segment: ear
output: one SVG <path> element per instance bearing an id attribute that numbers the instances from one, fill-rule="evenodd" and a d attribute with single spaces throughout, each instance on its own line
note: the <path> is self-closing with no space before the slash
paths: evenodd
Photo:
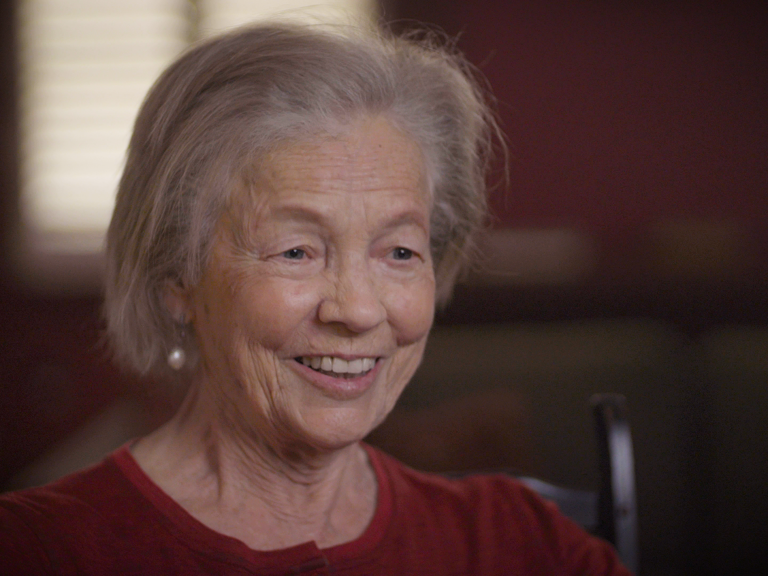
<path id="1" fill-rule="evenodd" d="M 167 280 L 164 285 L 163 294 L 165 303 L 171 316 L 177 322 L 182 323 L 188 323 L 192 321 L 194 316 L 194 308 L 192 304 L 191 290 L 183 286 L 177 281 Z"/>

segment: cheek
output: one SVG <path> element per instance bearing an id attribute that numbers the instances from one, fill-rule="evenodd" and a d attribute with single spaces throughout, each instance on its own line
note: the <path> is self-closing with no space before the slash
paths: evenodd
<path id="1" fill-rule="evenodd" d="M 316 306 L 317 300 L 316 293 L 308 283 L 286 282 L 276 282 L 272 281 L 244 287 L 236 299 L 239 305 L 235 307 L 233 321 L 248 333 L 249 338 L 263 348 L 278 350 L 288 342 L 290 335 L 300 327 Z"/>
<path id="2" fill-rule="evenodd" d="M 435 297 L 435 288 L 434 279 L 426 278 L 417 284 L 406 286 L 399 290 L 388 291 L 387 306 L 391 323 L 396 327 L 399 345 L 407 345 L 426 338 L 431 328 L 434 319 Z"/>

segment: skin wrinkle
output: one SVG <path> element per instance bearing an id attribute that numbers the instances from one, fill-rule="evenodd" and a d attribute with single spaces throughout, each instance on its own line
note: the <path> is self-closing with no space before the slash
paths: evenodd
<path id="1" fill-rule="evenodd" d="M 491 151 L 489 135 L 495 134 L 503 150 L 504 143 L 482 96 L 484 91 L 454 46 L 428 32 L 423 38 L 399 39 L 375 32 L 330 37 L 319 31 L 278 24 L 267 24 L 229 34 L 189 51 L 163 73 L 145 99 L 136 121 L 107 239 L 106 302 L 107 332 L 120 361 L 143 374 L 150 372 L 169 376 L 164 356 L 176 343 L 173 323 L 166 313 L 158 281 L 170 278 L 191 287 L 197 284 L 209 258 L 213 228 L 241 182 L 247 180 L 251 164 L 256 172 L 265 153 L 321 131 L 341 135 L 362 115 L 381 115 L 423 147 L 428 187 L 435 195 L 432 237 L 440 306 L 447 304 L 457 272 L 470 257 L 467 234 L 481 226 L 485 205 L 483 167 Z M 199 360 L 199 351 L 190 339 L 188 369 Z M 263 66 L 276 57 L 286 66 Z"/>
<path id="2" fill-rule="evenodd" d="M 135 446 L 134 455 L 148 474 L 189 512 L 213 529 L 239 538 L 256 549 L 275 549 L 315 539 L 321 547 L 349 541 L 361 534 L 375 511 L 376 481 L 365 454 L 357 442 L 384 419 L 420 363 L 434 311 L 435 278 L 429 247 L 430 195 L 426 185 L 424 159 L 416 143 L 381 118 L 357 121 L 345 134 L 299 141 L 274 153 L 254 181 L 260 188 L 234 200 L 217 225 L 208 265 L 199 284 L 186 291 L 170 290 L 170 299 L 184 303 L 202 354 L 191 392 L 178 418 Z M 316 355 L 372 356 L 379 358 L 369 386 L 353 394 L 326 391 L 306 377 L 308 369 L 295 358 Z M 412 251 L 412 258 L 395 259 L 393 248 L 404 246 Z M 284 255 L 295 247 L 306 255 L 294 261 Z"/>

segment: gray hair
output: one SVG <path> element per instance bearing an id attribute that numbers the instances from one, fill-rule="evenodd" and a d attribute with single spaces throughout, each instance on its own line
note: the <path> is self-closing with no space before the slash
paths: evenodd
<path id="1" fill-rule="evenodd" d="M 316 27 L 273 23 L 247 27 L 200 44 L 184 54 L 163 73 L 148 94 L 137 117 L 107 236 L 106 305 L 107 333 L 118 360 L 142 373 L 164 368 L 166 353 L 179 342 L 178 328 L 163 300 L 168 281 L 185 286 L 196 286 L 204 270 L 215 225 L 235 193 L 246 185 L 247 174 L 279 143 L 327 131 L 365 115 L 382 115 L 415 140 L 424 152 L 433 202 L 431 218 L 431 249 L 434 262 L 438 304 L 445 304 L 470 253 L 473 235 L 482 227 L 486 213 L 485 176 L 492 136 L 498 132 L 483 95 L 462 57 L 429 34 L 419 39 L 399 37 L 378 30 L 348 29 L 332 33 Z M 194 343 L 190 337 L 184 344 L 194 357 Z"/>

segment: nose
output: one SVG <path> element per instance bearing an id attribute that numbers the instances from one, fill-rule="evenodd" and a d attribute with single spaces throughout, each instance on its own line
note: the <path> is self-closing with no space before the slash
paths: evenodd
<path id="1" fill-rule="evenodd" d="M 330 273 L 328 294 L 321 302 L 319 306 L 318 315 L 320 321 L 327 324 L 341 324 L 354 333 L 363 333 L 374 328 L 386 320 L 386 310 L 381 298 L 381 295 L 369 266 L 364 259 L 356 259 L 348 258 L 339 264 L 336 270 Z"/>

